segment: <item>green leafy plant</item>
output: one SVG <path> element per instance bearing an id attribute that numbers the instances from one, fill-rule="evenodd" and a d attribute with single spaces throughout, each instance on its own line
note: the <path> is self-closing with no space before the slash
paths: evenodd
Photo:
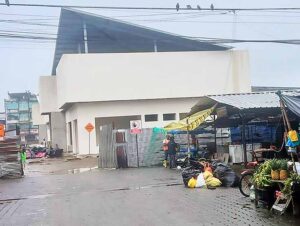
<path id="1" fill-rule="evenodd" d="M 254 175 L 254 183 L 256 186 L 258 188 L 262 189 L 268 187 L 272 185 L 271 178 L 271 173 L 272 167 L 271 169 L 272 164 L 272 160 L 269 160 L 267 161 L 261 165 L 259 167 L 256 171 Z"/>
<path id="2" fill-rule="evenodd" d="M 271 161 L 270 159 L 270 164 L 271 168 L 273 171 L 278 170 L 280 169 L 281 165 L 281 161 L 277 159 L 272 159 Z"/>
<path id="3" fill-rule="evenodd" d="M 283 194 L 288 195 L 292 194 L 292 184 L 295 183 L 300 183 L 300 175 L 295 174 L 297 173 L 292 173 L 289 178 L 285 181 L 284 185 L 284 189 L 282 191 Z"/>
<path id="4" fill-rule="evenodd" d="M 286 164 L 288 164 L 288 160 L 282 159 L 284 160 L 280 160 L 280 170 L 287 170 L 288 169 L 288 165 Z"/>

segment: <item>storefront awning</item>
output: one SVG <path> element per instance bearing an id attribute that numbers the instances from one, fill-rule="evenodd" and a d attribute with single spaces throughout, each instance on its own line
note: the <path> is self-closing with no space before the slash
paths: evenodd
<path id="1" fill-rule="evenodd" d="M 206 118 L 213 112 L 216 105 L 206 110 L 203 110 L 185 118 L 177 122 L 173 122 L 164 127 L 165 130 L 169 131 L 173 130 L 190 131 L 194 130 L 200 126 L 204 121 L 205 123 Z"/>

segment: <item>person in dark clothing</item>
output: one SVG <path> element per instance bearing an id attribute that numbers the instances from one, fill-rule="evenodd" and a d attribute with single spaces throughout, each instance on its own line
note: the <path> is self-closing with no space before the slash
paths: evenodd
<path id="1" fill-rule="evenodd" d="M 173 136 L 169 138 L 171 139 L 170 140 L 168 144 L 168 152 L 170 160 L 170 168 L 174 168 L 176 167 L 175 160 L 176 153 L 178 148 L 178 144 L 175 141 Z"/>

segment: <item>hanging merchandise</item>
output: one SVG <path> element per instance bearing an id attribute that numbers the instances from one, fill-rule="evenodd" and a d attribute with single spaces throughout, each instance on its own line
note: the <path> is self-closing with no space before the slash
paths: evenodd
<path id="1" fill-rule="evenodd" d="M 288 133 L 286 145 L 288 147 L 292 147 L 292 148 L 296 147 L 300 145 L 299 135 L 295 130 L 295 134 L 293 131 L 294 130 L 289 131 Z M 291 133 L 291 137 L 290 135 Z"/>
<path id="2" fill-rule="evenodd" d="M 298 133 L 294 130 L 290 130 L 288 133 L 288 136 L 292 142 L 296 142 L 299 141 Z"/>

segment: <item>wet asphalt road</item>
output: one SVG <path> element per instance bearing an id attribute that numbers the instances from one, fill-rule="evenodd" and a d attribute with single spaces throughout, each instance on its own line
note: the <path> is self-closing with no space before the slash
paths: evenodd
<path id="1" fill-rule="evenodd" d="M 195 189 L 186 189 L 182 184 L 180 172 L 162 168 L 145 168 L 141 169 L 113 170 L 94 170 L 82 173 L 73 174 L 43 175 L 28 176 L 21 179 L 7 180 L 0 180 L 0 225 L 65 225 L 152 225 L 262 225 L 300 225 L 291 217 L 282 217 L 274 216 L 262 209 L 255 209 L 252 203 L 247 198 L 243 198 L 237 189 L 229 188 L 219 188 L 215 190 Z"/>

